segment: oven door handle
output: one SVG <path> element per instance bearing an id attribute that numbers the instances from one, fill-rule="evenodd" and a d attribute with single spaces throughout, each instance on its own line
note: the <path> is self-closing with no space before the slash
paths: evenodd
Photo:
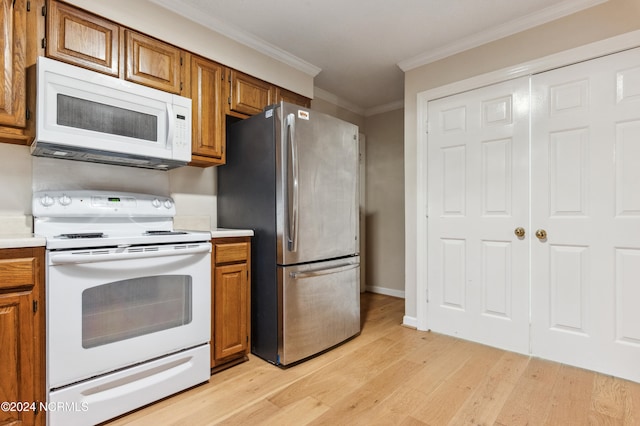
<path id="1" fill-rule="evenodd" d="M 177 247 L 172 250 L 168 249 L 157 251 L 140 251 L 108 252 L 99 249 L 91 250 L 78 251 L 70 253 L 50 253 L 49 259 L 51 264 L 59 265 L 66 264 L 76 264 L 101 262 L 118 260 L 137 259 L 151 258 L 184 255 L 199 254 L 211 252 L 211 246 L 209 242 L 204 244 L 200 244 L 194 247 L 187 246 Z"/>

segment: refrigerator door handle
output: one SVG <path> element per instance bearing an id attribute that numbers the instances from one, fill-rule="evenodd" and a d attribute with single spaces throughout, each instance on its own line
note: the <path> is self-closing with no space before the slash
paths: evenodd
<path id="1" fill-rule="evenodd" d="M 287 128 L 291 153 L 291 161 L 290 166 L 292 170 L 292 181 L 290 184 L 292 187 L 292 205 L 290 210 L 288 209 L 289 214 L 288 239 L 288 250 L 292 252 L 297 252 L 298 230 L 298 219 L 299 197 L 299 180 L 298 160 L 297 145 L 295 135 L 295 114 L 288 114 L 287 119 Z"/>
<path id="2" fill-rule="evenodd" d="M 317 276 L 343 272 L 353 269 L 357 268 L 361 265 L 358 263 L 349 263 L 346 264 L 335 266 L 328 268 L 307 271 L 293 272 L 289 273 L 291 278 L 296 279 L 308 278 Z"/>

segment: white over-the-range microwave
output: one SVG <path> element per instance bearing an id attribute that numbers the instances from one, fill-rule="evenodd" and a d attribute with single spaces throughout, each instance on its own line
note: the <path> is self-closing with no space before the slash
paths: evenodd
<path id="1" fill-rule="evenodd" d="M 191 159 L 191 135 L 192 103 L 190 99 L 43 57 L 37 59 L 36 126 L 36 136 L 31 148 L 32 155 L 39 156 L 129 166 L 161 170 L 167 170 L 186 165 Z"/>

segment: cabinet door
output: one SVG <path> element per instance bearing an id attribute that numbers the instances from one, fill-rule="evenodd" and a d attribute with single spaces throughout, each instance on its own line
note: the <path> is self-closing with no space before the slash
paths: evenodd
<path id="1" fill-rule="evenodd" d="M 43 372 L 44 368 L 44 348 L 43 337 L 44 321 L 41 308 L 42 300 L 41 294 L 42 280 L 41 266 L 43 258 L 43 251 L 36 255 L 37 249 L 16 249 L 12 250 L 0 250 L 0 402 L 31 402 L 45 401 Z M 37 412 L 30 407 L 26 411 L 0 411 L 0 424 L 23 425 L 45 424 L 43 411 Z"/>
<path id="2" fill-rule="evenodd" d="M 192 158 L 194 165 L 210 166 L 225 164 L 225 123 L 222 96 L 224 73 L 224 67 L 212 61 L 199 57 L 193 56 L 191 60 L 191 98 L 193 103 L 192 144 Z"/>
<path id="3" fill-rule="evenodd" d="M 18 293 L 0 294 L 0 349 L 0 400 L 4 402 L 30 402 L 37 401 L 34 397 L 36 382 L 34 384 L 31 360 L 34 358 L 35 348 L 32 338 L 34 329 L 33 314 L 31 308 L 33 300 L 31 290 Z M 30 425 L 35 423 L 35 414 L 33 410 L 21 411 L 9 411 L 1 410 L 0 415 L 0 424 Z"/>
<path id="4" fill-rule="evenodd" d="M 181 89 L 180 85 L 181 65 L 181 50 L 173 46 L 127 29 L 125 33 L 126 45 L 126 65 L 125 78 L 130 81 L 172 93 L 179 94 Z"/>
<path id="5" fill-rule="evenodd" d="M 263 81 L 231 69 L 229 81 L 229 110 L 243 114 L 254 115 L 262 112 L 265 107 L 273 103 L 273 93 L 272 86 Z"/>
<path id="6" fill-rule="evenodd" d="M 276 90 L 275 102 L 280 102 L 282 101 L 294 104 L 308 108 L 310 108 L 311 99 L 310 99 L 296 93 L 277 87 Z"/>
<path id="7" fill-rule="evenodd" d="M 0 124 L 16 127 L 25 127 L 25 110 L 26 88 L 25 77 L 26 37 L 27 33 L 26 22 L 26 11 L 25 0 L 2 0 L 0 8 L 0 29 L 3 33 L 0 37 L 0 48 L 4 54 L 0 56 L 0 68 L 2 72 L 3 84 L 0 84 Z"/>
<path id="8" fill-rule="evenodd" d="M 49 4 L 47 24 L 47 33 L 46 56 L 106 74 L 119 77 L 119 56 L 120 30 L 118 25 L 110 21 L 52 0 Z"/>
<path id="9" fill-rule="evenodd" d="M 248 267 L 246 263 L 221 266 L 215 267 L 214 298 L 214 347 L 213 352 L 214 362 L 237 354 L 246 353 L 248 346 L 248 308 L 249 304 L 248 275 Z"/>

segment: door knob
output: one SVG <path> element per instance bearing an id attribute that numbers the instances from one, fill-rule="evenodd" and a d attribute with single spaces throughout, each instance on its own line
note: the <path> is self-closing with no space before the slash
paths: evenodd
<path id="1" fill-rule="evenodd" d="M 519 238 L 521 238 L 525 236 L 525 229 L 522 227 L 518 227 L 514 230 L 514 234 Z"/>
<path id="2" fill-rule="evenodd" d="M 540 240 L 545 240 L 547 237 L 547 232 L 543 229 L 538 229 L 535 233 L 536 237 Z"/>

